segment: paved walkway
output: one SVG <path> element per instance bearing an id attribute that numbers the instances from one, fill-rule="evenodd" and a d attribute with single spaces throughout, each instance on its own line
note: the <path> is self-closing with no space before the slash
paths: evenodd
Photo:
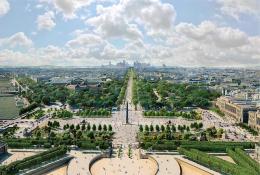
<path id="1" fill-rule="evenodd" d="M 67 171 L 68 175 L 91 175 L 89 171 L 89 162 L 98 154 L 85 154 L 79 151 L 71 151 L 71 155 L 75 157 L 69 162 Z"/>
<path id="2" fill-rule="evenodd" d="M 154 162 L 148 159 L 140 159 L 139 156 L 138 150 L 133 150 L 133 151 L 130 158 L 128 157 L 128 153 L 125 149 L 124 151 L 120 157 L 112 158 L 111 159 L 107 158 L 102 159 L 97 162 L 92 166 L 91 171 L 92 175 L 120 175 L 124 174 L 131 175 L 155 175 L 157 168 L 157 164 Z"/>
<path id="3" fill-rule="evenodd" d="M 158 162 L 159 166 L 159 170 L 157 175 L 181 175 L 181 170 L 179 165 L 177 161 L 176 161 L 174 156 L 172 155 L 150 155 Z"/>

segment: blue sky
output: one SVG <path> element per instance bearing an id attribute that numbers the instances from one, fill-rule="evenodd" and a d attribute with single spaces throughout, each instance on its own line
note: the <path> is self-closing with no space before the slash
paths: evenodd
<path id="1" fill-rule="evenodd" d="M 6 66 L 43 65 L 47 64 L 65 66 L 91 66 L 120 61 L 123 58 L 130 62 L 137 60 L 151 63 L 155 65 L 165 64 L 173 66 L 245 66 L 260 65 L 260 52 L 257 47 L 260 43 L 260 2 L 256 0 L 142 0 L 25 0 L 21 1 L 13 0 L 0 0 L 0 65 Z"/>

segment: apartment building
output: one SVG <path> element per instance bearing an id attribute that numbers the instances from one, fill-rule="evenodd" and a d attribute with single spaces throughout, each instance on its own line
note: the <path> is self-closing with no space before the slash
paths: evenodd
<path id="1" fill-rule="evenodd" d="M 252 103 L 248 101 L 235 100 L 234 98 L 226 96 L 222 96 L 217 99 L 216 105 L 225 115 L 230 117 L 236 120 L 237 122 L 248 123 L 249 113 L 249 111 L 256 111 L 256 109 L 255 104 Z"/>
<path id="2" fill-rule="evenodd" d="M 250 127 L 255 129 L 256 130 L 260 131 L 260 110 L 256 111 L 250 111 L 249 113 L 249 117 L 248 124 Z"/>

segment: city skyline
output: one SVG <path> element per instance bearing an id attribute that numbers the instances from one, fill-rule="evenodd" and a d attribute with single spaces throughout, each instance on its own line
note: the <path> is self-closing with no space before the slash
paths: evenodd
<path id="1" fill-rule="evenodd" d="M 0 0 L 0 66 L 5 67 L 34 66 L 63 66 L 88 67 L 106 65 L 110 62 L 116 64 L 124 59 L 131 64 L 138 58 L 138 62 L 149 63 L 154 66 L 172 66 L 195 67 L 251 67 L 260 66 L 260 52 L 258 48 L 260 44 L 260 2 L 256 0 L 204 0 L 192 1 L 188 0 L 180 1 L 160 0 L 79 0 L 74 1 L 68 0 L 39 0 L 35 1 L 29 0 L 16 2 L 12 0 Z"/>

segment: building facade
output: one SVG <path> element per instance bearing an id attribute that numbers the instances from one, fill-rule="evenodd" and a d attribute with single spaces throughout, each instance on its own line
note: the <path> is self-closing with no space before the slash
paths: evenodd
<path id="1" fill-rule="evenodd" d="M 7 144 L 3 142 L 0 142 L 0 156 L 3 154 L 7 153 Z"/>
<path id="2" fill-rule="evenodd" d="M 256 107 L 254 105 L 248 104 L 245 102 L 237 101 L 230 97 L 222 96 L 217 99 L 216 105 L 225 115 L 234 119 L 238 122 L 244 123 L 248 123 L 249 113 L 249 111 L 256 111 Z"/>
<path id="3" fill-rule="evenodd" d="M 258 131 L 260 131 L 260 110 L 256 111 L 253 111 L 249 112 L 249 116 L 248 125 L 252 128 Z"/>

